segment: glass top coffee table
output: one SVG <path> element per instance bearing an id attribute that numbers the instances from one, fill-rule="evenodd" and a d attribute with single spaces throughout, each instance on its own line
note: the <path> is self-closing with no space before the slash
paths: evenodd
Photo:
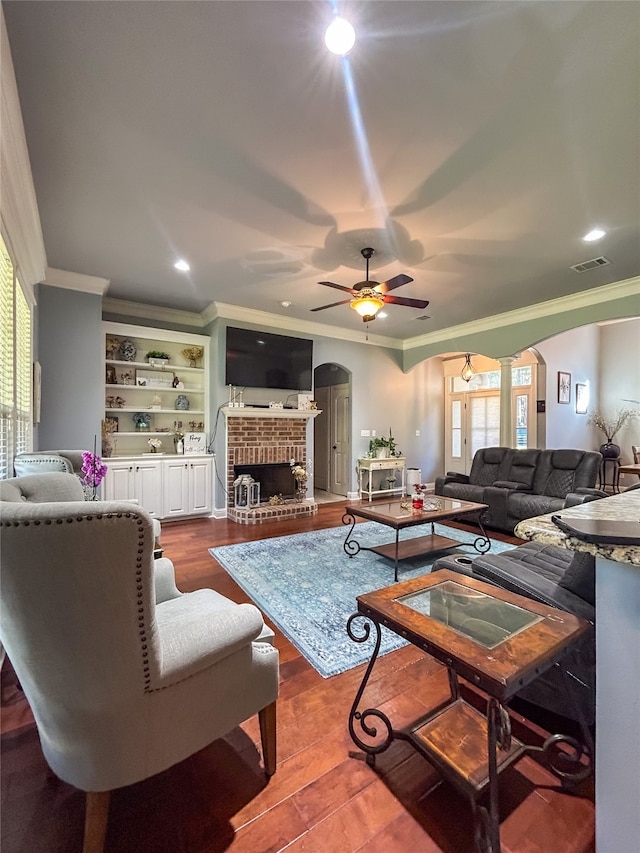
<path id="1" fill-rule="evenodd" d="M 543 753 L 550 770 L 566 785 L 580 781 L 590 774 L 593 746 L 585 726 L 584 744 L 564 735 L 551 735 L 541 748 L 528 746 L 511 736 L 510 718 L 504 706 L 517 692 L 563 658 L 569 649 L 594 626 L 571 614 L 452 571 L 442 570 L 357 597 L 358 611 L 349 618 L 346 631 L 354 642 L 368 642 L 373 624 L 375 642 L 373 653 L 349 714 L 349 730 L 354 743 L 365 753 L 367 762 L 374 766 L 376 755 L 386 750 L 395 738 L 407 740 L 454 785 L 472 800 L 476 821 L 476 844 L 481 853 L 499 853 L 498 775 L 527 752 Z M 382 626 L 409 641 L 448 667 L 450 696 L 411 725 L 396 730 L 384 711 L 360 705 L 380 648 Z M 462 698 L 458 676 L 489 694 L 486 715 Z M 488 791 L 489 808 L 475 802 Z"/>
<path id="2" fill-rule="evenodd" d="M 349 557 L 355 557 L 361 550 L 374 552 L 394 561 L 394 580 L 398 581 L 398 564 L 400 560 L 427 555 L 470 544 L 481 555 L 490 550 L 491 544 L 483 526 L 482 517 L 487 508 L 486 504 L 476 503 L 439 496 L 425 497 L 423 510 L 413 510 L 411 498 L 397 499 L 389 501 L 366 502 L 349 504 L 341 521 L 350 525 L 343 547 Z M 357 517 L 380 523 L 395 530 L 395 541 L 380 546 L 363 547 L 353 535 Z M 465 543 L 435 533 L 435 523 L 455 518 L 463 518 L 473 516 L 482 533 L 471 543 Z M 430 523 L 430 534 L 400 541 L 400 531 L 407 528 Z"/>

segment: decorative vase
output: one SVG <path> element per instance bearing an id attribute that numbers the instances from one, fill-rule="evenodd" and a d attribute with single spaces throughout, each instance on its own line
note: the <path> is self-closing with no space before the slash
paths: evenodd
<path id="1" fill-rule="evenodd" d="M 108 458 L 112 457 L 113 453 L 114 447 L 113 441 L 110 435 L 102 435 L 101 448 L 103 458 Z"/>
<path id="2" fill-rule="evenodd" d="M 620 455 L 620 447 L 612 442 L 608 441 L 600 446 L 599 450 L 601 454 L 604 458 L 617 459 Z"/>
<path id="3" fill-rule="evenodd" d="M 384 447 L 381 447 L 376 450 L 376 458 L 381 459 L 389 458 L 388 457 L 388 452 L 389 454 L 388 448 Z"/>
<path id="4" fill-rule="evenodd" d="M 184 453 L 184 442 L 181 438 L 181 440 L 177 440 L 175 443 L 175 451 L 177 455 L 183 455 Z"/>
<path id="5" fill-rule="evenodd" d="M 126 339 L 121 343 L 120 350 L 120 360 L 127 362 L 134 362 L 136 359 L 137 349 L 134 343 L 130 339 Z"/>
<path id="6" fill-rule="evenodd" d="M 413 509 L 418 510 L 422 510 L 424 505 L 424 501 L 422 497 L 418 496 L 414 496 L 412 500 L 412 505 Z"/>
<path id="7" fill-rule="evenodd" d="M 189 399 L 183 394 L 177 396 L 174 406 L 176 410 L 188 410 L 190 405 Z"/>

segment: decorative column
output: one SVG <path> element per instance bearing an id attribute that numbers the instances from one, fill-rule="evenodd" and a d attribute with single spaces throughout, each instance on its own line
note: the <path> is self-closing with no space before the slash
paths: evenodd
<path id="1" fill-rule="evenodd" d="M 500 446 L 509 447 L 513 446 L 513 428 L 512 397 L 512 365 L 515 360 L 514 356 L 505 356 L 497 359 L 501 367 L 500 398 Z"/>

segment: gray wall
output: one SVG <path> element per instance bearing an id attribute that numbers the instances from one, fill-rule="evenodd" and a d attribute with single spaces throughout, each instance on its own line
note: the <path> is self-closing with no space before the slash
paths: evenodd
<path id="1" fill-rule="evenodd" d="M 101 305 L 101 296 L 48 286 L 40 286 L 38 300 L 38 355 L 42 370 L 42 398 L 41 421 L 38 432 L 38 450 L 67 449 L 93 449 L 94 436 L 100 449 L 101 418 L 104 410 L 104 362 Z"/>

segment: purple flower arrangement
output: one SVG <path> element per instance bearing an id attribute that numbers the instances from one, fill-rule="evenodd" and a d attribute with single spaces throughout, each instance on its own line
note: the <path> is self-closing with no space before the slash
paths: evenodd
<path id="1" fill-rule="evenodd" d="M 106 475 L 108 470 L 107 466 L 103 462 L 101 457 L 94 453 L 89 451 L 84 451 L 82 454 L 83 464 L 80 472 L 83 474 L 83 483 L 92 490 L 92 499 L 96 500 L 96 490 Z"/>

